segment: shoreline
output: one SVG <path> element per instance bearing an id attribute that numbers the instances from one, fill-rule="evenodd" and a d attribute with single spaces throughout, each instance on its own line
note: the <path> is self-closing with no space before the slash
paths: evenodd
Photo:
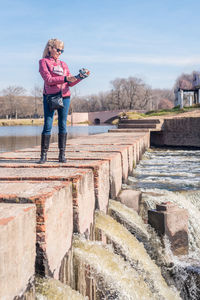
<path id="1" fill-rule="evenodd" d="M 165 119 L 174 118 L 195 117 L 200 117 L 200 109 L 195 109 L 190 111 L 172 112 L 159 113 L 154 113 L 144 116 L 139 115 L 139 118 L 144 119 Z M 28 125 L 40 126 L 44 124 L 44 118 L 35 119 L 31 118 L 29 119 L 0 119 L 0 127 L 13 126 L 30 126 Z M 92 124 L 91 124 L 87 121 L 84 122 L 76 123 L 72 124 L 75 125 L 94 125 Z M 129 117 L 129 119 L 138 119 L 138 117 L 134 113 L 132 117 L 132 113 L 128 113 Z M 57 117 L 52 124 L 57 126 L 58 122 Z M 67 125 L 70 126 L 72 122 L 67 121 Z M 110 125 L 116 125 L 114 122 Z"/>
<path id="2" fill-rule="evenodd" d="M 11 120 L 5 119 L 0 119 L 0 127 L 18 126 L 42 126 L 44 123 L 44 119 L 42 118 L 40 119 L 9 119 Z M 72 125 L 91 125 L 85 122 L 80 122 Z M 53 125 L 57 125 L 58 124 L 58 120 L 56 118 L 53 123 Z M 67 120 L 67 125 L 69 126 L 72 124 L 68 121 Z"/>
<path id="3" fill-rule="evenodd" d="M 44 120 L 43 118 L 41 119 L 8 119 L 10 120 L 6 119 L 1 119 L 0 121 L 0 125 L 1 127 L 8 126 L 20 126 L 27 125 L 25 126 L 30 125 L 43 125 Z M 57 125 L 57 123 L 55 120 L 54 123 L 55 121 Z"/>

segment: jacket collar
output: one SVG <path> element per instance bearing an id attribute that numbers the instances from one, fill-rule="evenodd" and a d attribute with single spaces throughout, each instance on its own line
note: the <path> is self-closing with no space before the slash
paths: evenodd
<path id="1" fill-rule="evenodd" d="M 56 62 L 57 63 L 61 61 L 59 59 L 55 60 L 53 57 L 47 56 L 46 57 L 46 58 L 53 62 Z"/>

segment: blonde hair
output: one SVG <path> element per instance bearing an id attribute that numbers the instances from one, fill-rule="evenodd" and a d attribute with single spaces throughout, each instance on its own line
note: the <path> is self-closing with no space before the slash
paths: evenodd
<path id="1" fill-rule="evenodd" d="M 63 50 L 64 46 L 64 42 L 60 40 L 55 38 L 56 39 L 52 39 L 48 40 L 48 41 L 43 52 L 43 56 L 41 57 L 46 58 L 44 57 L 50 56 L 49 46 L 50 47 L 58 47 L 58 43 L 59 45 Z"/>

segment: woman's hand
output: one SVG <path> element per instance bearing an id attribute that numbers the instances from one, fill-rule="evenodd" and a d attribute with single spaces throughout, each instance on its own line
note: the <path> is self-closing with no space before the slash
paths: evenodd
<path id="1" fill-rule="evenodd" d="M 77 78 L 73 76 L 66 76 L 67 81 L 69 82 L 73 82 L 77 81 Z"/>

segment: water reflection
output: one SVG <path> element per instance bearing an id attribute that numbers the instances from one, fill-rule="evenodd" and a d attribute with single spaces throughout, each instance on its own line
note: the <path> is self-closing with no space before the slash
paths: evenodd
<path id="1" fill-rule="evenodd" d="M 33 147 L 40 144 L 40 137 L 42 130 L 42 126 L 10 126 L 6 127 L 0 127 L 0 152 L 13 151 L 20 149 Z M 68 137 L 71 138 L 82 136 L 107 132 L 110 128 L 115 128 L 115 126 L 91 126 L 86 125 L 82 126 L 68 126 Z M 52 133 L 51 142 L 57 142 L 57 138 L 58 130 L 57 126 L 53 126 Z"/>

